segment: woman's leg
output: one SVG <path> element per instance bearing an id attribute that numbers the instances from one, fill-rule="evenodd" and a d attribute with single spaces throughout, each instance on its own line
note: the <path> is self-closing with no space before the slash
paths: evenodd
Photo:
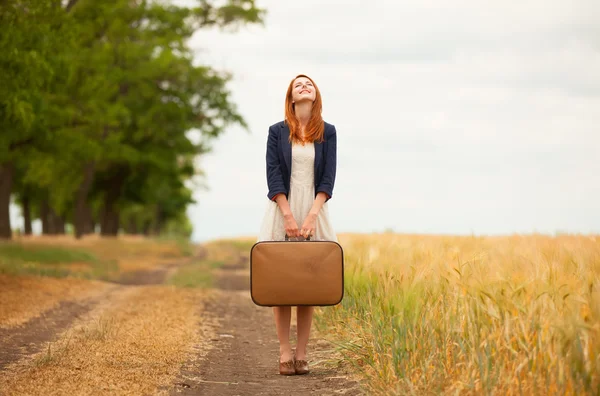
<path id="1" fill-rule="evenodd" d="M 314 307 L 310 306 L 297 306 L 297 333 L 298 337 L 296 351 L 296 360 L 306 360 L 307 350 L 307 346 L 309 338 L 313 315 Z"/>
<path id="2" fill-rule="evenodd" d="M 291 360 L 293 356 L 289 338 L 290 334 L 291 307 L 273 307 L 274 316 L 276 325 L 276 330 L 280 345 L 280 361 L 283 362 Z"/>

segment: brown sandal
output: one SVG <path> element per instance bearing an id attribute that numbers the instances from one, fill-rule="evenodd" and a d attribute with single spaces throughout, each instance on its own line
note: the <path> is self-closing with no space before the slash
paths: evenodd
<path id="1" fill-rule="evenodd" d="M 279 359 L 279 371 L 280 375 L 294 375 L 296 374 L 295 365 L 295 359 L 291 359 L 282 363 Z"/>
<path id="2" fill-rule="evenodd" d="M 308 374 L 310 372 L 308 362 L 305 360 L 295 360 L 294 365 L 295 370 L 295 374 L 300 375 Z"/>

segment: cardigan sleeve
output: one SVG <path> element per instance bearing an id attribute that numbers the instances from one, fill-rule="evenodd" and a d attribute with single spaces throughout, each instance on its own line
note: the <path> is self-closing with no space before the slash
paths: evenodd
<path id="1" fill-rule="evenodd" d="M 267 141 L 266 160 L 266 172 L 268 189 L 268 193 L 267 195 L 270 200 L 274 200 L 277 195 L 282 193 L 287 196 L 287 192 L 284 185 L 277 148 L 278 148 L 278 135 L 276 131 L 273 127 L 270 127 Z"/>
<path id="2" fill-rule="evenodd" d="M 316 190 L 315 194 L 319 192 L 323 192 L 327 194 L 327 202 L 333 195 L 336 174 L 337 156 L 337 139 L 335 126 L 332 125 L 330 135 L 326 136 L 327 142 L 325 157 L 325 163 L 323 176 Z"/>

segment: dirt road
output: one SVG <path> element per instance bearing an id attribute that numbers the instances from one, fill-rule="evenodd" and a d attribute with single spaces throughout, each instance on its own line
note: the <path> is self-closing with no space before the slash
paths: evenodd
<path id="1" fill-rule="evenodd" d="M 217 274 L 219 290 L 215 291 L 207 305 L 207 313 L 221 319 L 215 335 L 210 341 L 212 348 L 206 357 L 191 367 L 182 371 L 182 375 L 177 382 L 180 389 L 171 390 L 171 395 L 286 395 L 290 394 L 305 395 L 360 395 L 359 384 L 353 381 L 341 370 L 326 366 L 327 359 L 333 352 L 332 346 L 313 335 L 310 345 L 312 372 L 306 376 L 282 376 L 278 374 L 278 358 L 279 350 L 271 309 L 257 306 L 250 299 L 248 289 L 248 270 L 247 263 L 243 262 L 236 266 L 227 266 Z M 295 335 L 295 325 L 291 332 Z"/>
<path id="2" fill-rule="evenodd" d="M 254 305 L 248 294 L 248 257 L 243 254 L 213 270 L 213 288 L 206 290 L 176 288 L 164 283 L 170 273 L 177 270 L 178 262 L 148 272 L 140 271 L 110 285 L 96 295 L 79 302 L 65 302 L 20 326 L 0 330 L 0 394 L 98 394 L 217 395 L 358 395 L 362 393 L 357 382 L 351 380 L 347 372 L 336 365 L 334 348 L 313 332 L 309 353 L 312 372 L 306 376 L 279 376 L 277 363 L 278 348 L 271 310 Z"/>

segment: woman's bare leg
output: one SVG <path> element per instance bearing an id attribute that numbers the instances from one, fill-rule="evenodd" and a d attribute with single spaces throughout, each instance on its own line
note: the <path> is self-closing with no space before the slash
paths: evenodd
<path id="1" fill-rule="evenodd" d="M 314 307 L 310 306 L 297 306 L 297 333 L 298 337 L 296 351 L 296 360 L 306 360 L 307 350 L 307 346 L 309 338 L 313 315 Z"/>
<path id="2" fill-rule="evenodd" d="M 282 362 L 289 361 L 293 356 L 289 338 L 290 334 L 291 311 L 291 307 L 273 307 L 274 316 L 275 320 L 276 328 L 280 346 L 280 361 Z"/>

